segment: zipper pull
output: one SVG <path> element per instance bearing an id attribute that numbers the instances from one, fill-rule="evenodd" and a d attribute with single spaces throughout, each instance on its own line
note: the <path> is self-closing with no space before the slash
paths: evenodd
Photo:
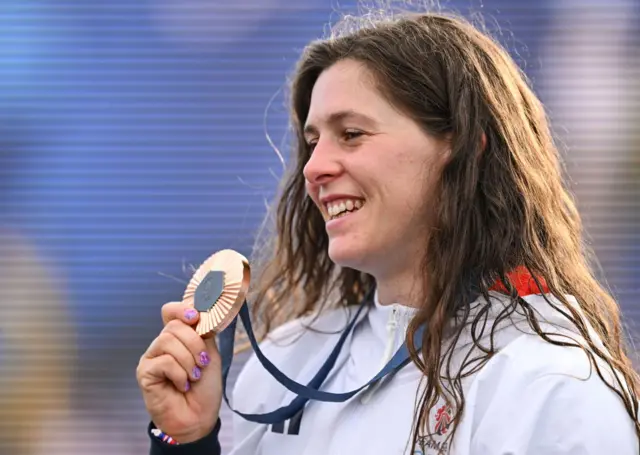
<path id="1" fill-rule="evenodd" d="M 387 324 L 387 343 L 385 353 L 382 362 L 381 367 L 389 361 L 392 356 L 395 345 L 396 338 L 396 334 L 399 321 L 399 310 L 397 304 L 393 304 L 389 318 Z"/>
<path id="2" fill-rule="evenodd" d="M 390 316 L 390 317 L 387 323 L 387 330 L 390 335 L 392 335 L 398 325 L 398 309 L 397 304 L 393 304 L 392 310 Z"/>

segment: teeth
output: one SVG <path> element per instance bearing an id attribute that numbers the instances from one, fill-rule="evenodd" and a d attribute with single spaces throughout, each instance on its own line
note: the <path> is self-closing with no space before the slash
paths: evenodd
<path id="1" fill-rule="evenodd" d="M 331 218 L 344 215 L 347 212 L 349 212 L 360 209 L 363 205 L 363 200 L 354 200 L 348 199 L 334 204 L 330 203 L 326 206 L 327 212 Z"/>

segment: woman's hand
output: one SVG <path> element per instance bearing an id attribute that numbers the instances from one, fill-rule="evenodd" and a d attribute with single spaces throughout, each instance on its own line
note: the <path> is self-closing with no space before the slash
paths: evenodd
<path id="1" fill-rule="evenodd" d="M 162 307 L 163 330 L 152 342 L 141 358 L 137 368 L 137 379 L 142 392 L 146 408 L 157 427 L 180 443 L 192 442 L 202 438 L 212 431 L 218 419 L 221 404 L 222 388 L 221 359 L 213 336 L 204 339 L 197 334 L 193 326 L 198 322 L 199 314 L 193 307 L 179 303 L 167 303 Z"/>

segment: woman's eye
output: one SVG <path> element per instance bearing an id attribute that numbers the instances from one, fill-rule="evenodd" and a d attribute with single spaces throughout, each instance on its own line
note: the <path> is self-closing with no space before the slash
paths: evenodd
<path id="1" fill-rule="evenodd" d="M 348 141 L 348 140 L 352 140 L 357 138 L 363 135 L 363 132 L 356 130 L 345 130 L 343 134 L 343 138 Z"/>
<path id="2" fill-rule="evenodd" d="M 357 130 L 352 129 L 348 129 L 343 131 L 341 136 L 341 140 L 347 142 L 358 138 L 364 135 L 364 132 Z M 313 152 L 318 142 L 318 139 L 312 139 L 306 142 L 307 149 L 311 152 Z"/>

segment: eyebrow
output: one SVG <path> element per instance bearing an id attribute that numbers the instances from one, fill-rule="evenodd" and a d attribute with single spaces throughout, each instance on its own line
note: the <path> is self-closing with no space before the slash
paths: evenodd
<path id="1" fill-rule="evenodd" d="M 371 127 L 375 127 L 377 123 L 374 119 L 364 114 L 351 110 L 344 110 L 335 112 L 329 115 L 325 121 L 329 125 L 337 125 L 347 120 L 356 120 L 364 123 Z M 318 134 L 318 126 L 309 123 L 304 126 L 303 135 Z"/>

